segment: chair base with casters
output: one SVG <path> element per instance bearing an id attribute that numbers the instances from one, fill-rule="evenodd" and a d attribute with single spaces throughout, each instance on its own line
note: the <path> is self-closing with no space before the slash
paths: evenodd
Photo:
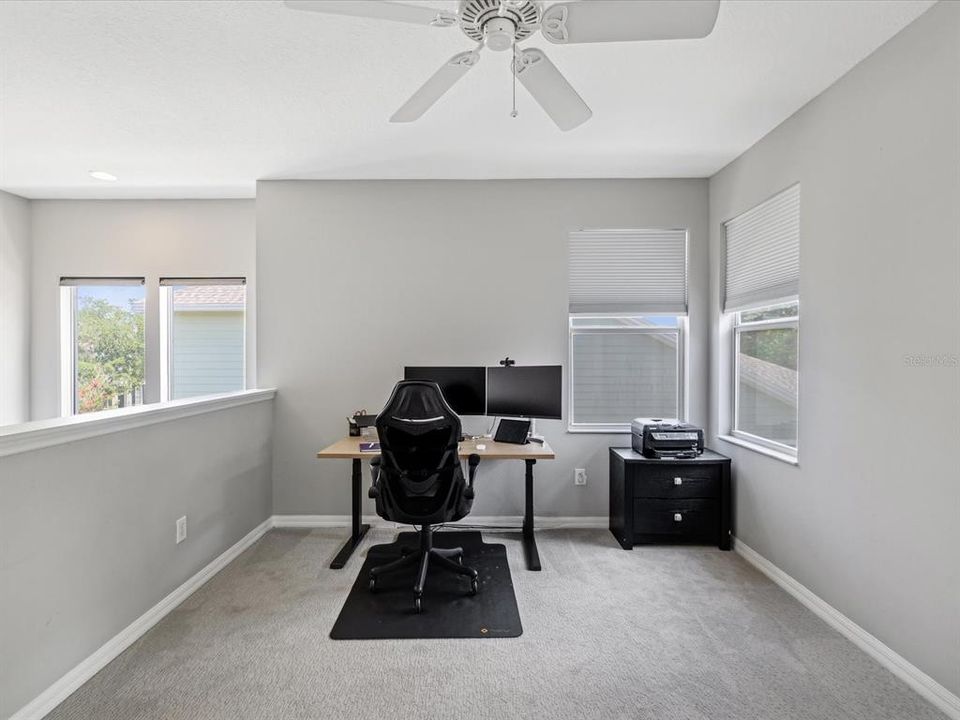
<path id="1" fill-rule="evenodd" d="M 432 564 L 470 579 L 470 596 L 475 595 L 480 587 L 477 569 L 462 565 L 463 550 L 459 547 L 453 548 L 438 548 L 433 546 L 433 527 L 427 524 L 419 530 L 420 545 L 418 549 L 403 548 L 401 557 L 387 564 L 375 567 L 370 570 L 369 589 L 375 592 L 377 580 L 380 575 L 411 566 L 419 566 L 414 587 L 414 606 L 418 613 L 422 611 L 422 596 L 427 577 L 428 567 Z"/>

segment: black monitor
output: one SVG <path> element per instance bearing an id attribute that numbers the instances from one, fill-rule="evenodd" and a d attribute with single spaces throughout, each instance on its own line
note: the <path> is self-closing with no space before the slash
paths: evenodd
<path id="1" fill-rule="evenodd" d="M 427 380 L 436 382 L 440 387 L 446 401 L 458 415 L 486 415 L 486 368 L 482 367 L 404 367 L 404 380 Z"/>
<path id="2" fill-rule="evenodd" d="M 525 366 L 493 367 L 487 368 L 487 414 L 493 416 L 516 416 L 534 418 L 561 419 L 562 389 L 562 367 L 558 365 L 552 366 Z"/>

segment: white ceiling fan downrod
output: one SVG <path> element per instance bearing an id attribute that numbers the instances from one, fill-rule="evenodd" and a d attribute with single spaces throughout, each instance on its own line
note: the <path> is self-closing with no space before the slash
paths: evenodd
<path id="1" fill-rule="evenodd" d="M 516 102 L 516 91 L 517 75 L 516 73 L 517 61 L 516 42 L 513 45 L 513 61 L 511 66 L 512 82 L 512 110 L 510 116 L 515 119 L 518 115 L 518 112 Z"/>

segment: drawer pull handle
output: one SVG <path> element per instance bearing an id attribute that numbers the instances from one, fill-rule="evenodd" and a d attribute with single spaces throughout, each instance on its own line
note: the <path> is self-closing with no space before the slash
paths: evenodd
<path id="1" fill-rule="evenodd" d="M 682 485 L 683 481 L 681 477 L 674 477 L 674 486 L 678 486 Z"/>
<path id="2" fill-rule="evenodd" d="M 683 518 L 681 513 L 675 513 L 673 517 L 674 521 L 677 522 L 681 522 Z"/>

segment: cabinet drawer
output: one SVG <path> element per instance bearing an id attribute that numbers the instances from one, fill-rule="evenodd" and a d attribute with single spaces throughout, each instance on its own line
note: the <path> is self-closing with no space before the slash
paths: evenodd
<path id="1" fill-rule="evenodd" d="M 678 466 L 673 468 L 667 467 L 636 469 L 633 479 L 633 495 L 638 498 L 714 498 L 720 496 L 720 473 L 717 467 L 702 467 Z"/>
<path id="2" fill-rule="evenodd" d="M 682 535 L 702 537 L 716 535 L 719 531 L 719 510 L 717 501 L 710 499 L 675 499 L 641 498 L 634 501 L 634 532 L 639 533 Z"/>

